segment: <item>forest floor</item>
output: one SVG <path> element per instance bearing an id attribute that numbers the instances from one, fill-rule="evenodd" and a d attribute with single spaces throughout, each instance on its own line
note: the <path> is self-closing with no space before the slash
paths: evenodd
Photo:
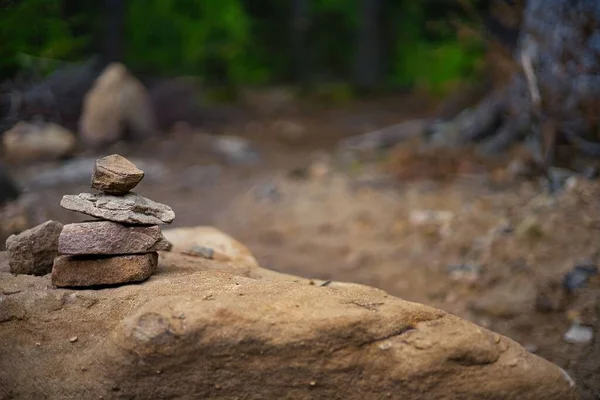
<path id="1" fill-rule="evenodd" d="M 597 183 L 578 181 L 553 199 L 535 182 L 522 179 L 504 179 L 505 168 L 455 168 L 464 160 L 459 153 L 447 165 L 423 163 L 418 156 L 402 159 L 400 169 L 413 162 L 414 175 L 398 179 L 386 173 L 383 162 L 362 163 L 343 168 L 331 162 L 331 153 L 339 139 L 428 114 L 432 104 L 408 98 L 335 107 L 288 112 L 230 125 L 217 132 L 248 138 L 261 150 L 261 162 L 249 165 L 228 164 L 206 150 L 193 133 L 182 133 L 143 143 L 118 145 L 113 151 L 133 159 L 156 163 L 166 174 L 140 183 L 136 191 L 154 200 L 171 205 L 177 216 L 173 226 L 214 225 L 248 246 L 263 267 L 312 278 L 357 282 L 381 288 L 396 296 L 443 309 L 512 338 L 526 348 L 566 369 L 588 389 L 600 387 L 592 375 L 600 372 L 600 348 L 589 343 L 567 343 L 563 337 L 575 321 L 598 327 L 600 279 L 592 276 L 586 287 L 569 294 L 563 287 L 563 276 L 577 265 L 595 264 L 600 253 L 600 207 L 596 204 L 600 189 Z M 38 190 L 50 216 L 66 223 L 79 220 L 76 215 L 59 209 L 60 196 L 89 190 L 85 183 L 60 185 Z"/>

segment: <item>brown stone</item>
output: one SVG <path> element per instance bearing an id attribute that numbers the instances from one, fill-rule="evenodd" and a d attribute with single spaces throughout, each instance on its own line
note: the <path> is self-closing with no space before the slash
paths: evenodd
<path id="1" fill-rule="evenodd" d="M 82 142 L 88 146 L 97 147 L 113 143 L 123 138 L 127 128 L 134 138 L 141 139 L 157 135 L 156 120 L 152 108 L 148 92 L 142 83 L 132 75 L 130 71 L 121 63 L 112 63 L 107 65 L 83 99 L 81 115 L 79 122 L 79 131 Z"/>
<path id="2" fill-rule="evenodd" d="M 51 272 L 54 258 L 58 255 L 58 238 L 63 226 L 60 222 L 54 221 L 48 221 L 35 227 L 22 232 L 20 234 L 11 236 L 7 239 L 6 243 L 11 273 L 18 274 L 44 275 Z"/>
<path id="3" fill-rule="evenodd" d="M 52 285 L 59 287 L 87 287 L 103 285 L 111 285 L 143 281 L 149 278 L 156 269 L 159 254 L 155 252 L 141 255 L 132 255 L 95 258 L 80 256 L 60 256 L 55 259 L 52 271 Z"/>
<path id="4" fill-rule="evenodd" d="M 168 251 L 172 245 L 162 235 L 160 227 L 156 226 L 126 226 L 108 221 L 100 221 L 96 222 L 89 222 L 69 224 L 64 226 L 59 238 L 58 250 L 60 254 L 75 255 L 108 255 L 141 254 L 159 251 Z"/>
<path id="5" fill-rule="evenodd" d="M 92 178 L 91 187 L 108 194 L 119 195 L 125 194 L 134 188 L 144 178 L 144 172 L 136 167 L 135 165 L 125 158 L 116 154 L 114 154 L 97 160 L 94 169 Z"/>

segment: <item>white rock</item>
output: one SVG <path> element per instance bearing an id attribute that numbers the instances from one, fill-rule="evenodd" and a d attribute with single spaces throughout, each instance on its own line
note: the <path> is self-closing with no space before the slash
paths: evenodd
<path id="1" fill-rule="evenodd" d="M 593 330 L 591 327 L 583 326 L 575 322 L 564 335 L 563 340 L 568 343 L 577 344 L 588 344 L 592 341 L 593 337 Z"/>

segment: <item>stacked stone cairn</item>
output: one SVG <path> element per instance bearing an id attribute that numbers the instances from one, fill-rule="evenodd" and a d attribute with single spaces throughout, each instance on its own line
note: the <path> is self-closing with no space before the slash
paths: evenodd
<path id="1" fill-rule="evenodd" d="M 97 160 L 93 173 L 91 187 L 101 193 L 82 193 L 78 195 L 64 195 L 60 207 L 99 219 L 89 222 L 65 224 L 58 239 L 58 257 L 55 258 L 52 269 L 52 284 L 58 287 L 87 287 L 109 285 L 116 285 L 147 280 L 155 271 L 158 263 L 158 251 L 170 251 L 171 245 L 162 234 L 159 225 L 172 223 L 176 215 L 169 206 L 155 202 L 131 191 L 144 178 L 144 173 L 128 160 L 120 155 L 113 155 Z"/>

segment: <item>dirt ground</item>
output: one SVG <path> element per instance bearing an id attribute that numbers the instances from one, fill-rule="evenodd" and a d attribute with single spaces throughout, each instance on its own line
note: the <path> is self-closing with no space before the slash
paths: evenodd
<path id="1" fill-rule="evenodd" d="M 334 109 L 321 108 L 275 115 L 229 126 L 218 132 L 248 138 L 262 151 L 261 163 L 250 165 L 229 165 L 207 151 L 193 133 L 181 133 L 144 143 L 121 144 L 111 150 L 126 156 L 158 163 L 168 171 L 163 178 L 141 182 L 137 192 L 173 207 L 177 217 L 174 226 L 215 225 L 248 246 L 264 267 L 313 278 L 357 282 L 375 286 L 402 298 L 438 307 L 505 335 L 570 372 L 591 400 L 600 394 L 600 345 L 566 343 L 562 337 L 575 320 L 598 329 L 600 282 L 593 275 L 586 287 L 568 293 L 562 286 L 563 276 L 579 264 L 597 264 L 600 246 L 600 185 L 578 179 L 555 198 L 549 197 L 535 181 L 502 178 L 502 169 L 470 168 L 451 169 L 443 181 L 429 180 L 427 168 L 420 164 L 417 179 L 396 179 L 386 174 L 382 163 L 360 163 L 340 168 L 330 155 L 338 139 L 427 114 L 431 104 L 406 99 L 399 101 L 354 104 Z M 59 208 L 60 196 L 89 190 L 85 184 L 70 184 L 37 190 L 50 217 L 66 222 L 76 221 L 78 217 Z M 432 175 L 447 167 L 441 164 L 431 168 Z M 219 171 L 205 178 L 201 176 L 207 171 Z M 419 162 L 408 158 L 403 163 Z"/>

